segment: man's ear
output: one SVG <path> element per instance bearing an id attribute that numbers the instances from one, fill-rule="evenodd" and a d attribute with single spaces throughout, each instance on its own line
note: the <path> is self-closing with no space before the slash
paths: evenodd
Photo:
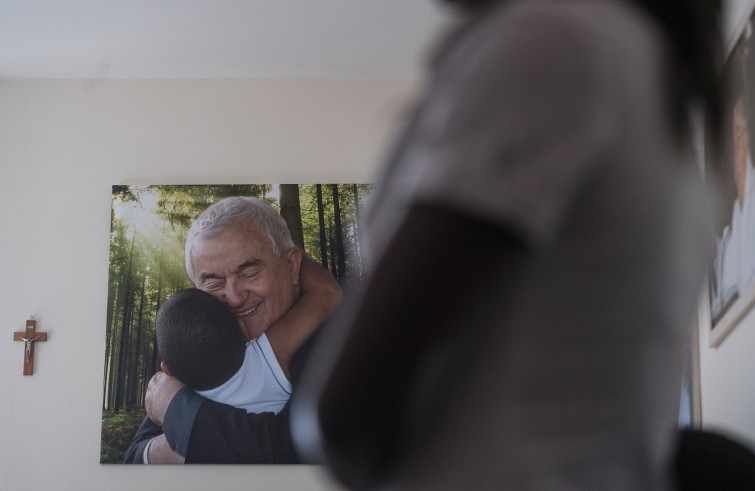
<path id="1" fill-rule="evenodd" d="M 289 251 L 287 255 L 287 260 L 291 275 L 292 281 L 295 285 L 300 285 L 300 269 L 302 258 L 302 254 L 301 250 L 297 246 L 295 248 Z"/>
<path id="2" fill-rule="evenodd" d="M 161 369 L 166 375 L 173 376 L 173 375 L 170 369 L 165 363 L 164 361 L 161 361 L 160 365 Z"/>

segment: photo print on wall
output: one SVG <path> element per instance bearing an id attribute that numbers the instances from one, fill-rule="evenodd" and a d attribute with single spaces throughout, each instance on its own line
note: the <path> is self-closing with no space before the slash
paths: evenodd
<path id="1" fill-rule="evenodd" d="M 145 400 L 148 383 L 172 348 L 167 326 L 173 312 L 184 313 L 183 324 L 200 324 L 203 314 L 212 320 L 213 330 L 231 315 L 232 333 L 219 339 L 235 339 L 230 348 L 219 344 L 215 349 L 241 350 L 237 365 L 215 372 L 219 365 L 236 358 L 222 354 L 215 363 L 209 350 L 214 345 L 209 336 L 190 343 L 188 331 L 181 331 L 181 356 L 196 363 L 183 363 L 179 355 L 170 354 L 174 369 L 162 363 L 162 371 L 191 380 L 204 397 L 245 409 L 251 419 L 259 413 L 287 418 L 287 411 L 281 412 L 291 392 L 290 378 L 295 378 L 294 359 L 289 368 L 280 353 L 300 349 L 321 324 L 313 317 L 309 327 L 295 326 L 295 336 L 261 334 L 271 325 L 281 333 L 288 333 L 284 315 L 296 302 L 306 309 L 306 289 L 332 284 L 354 291 L 362 277 L 362 261 L 359 244 L 364 208 L 374 188 L 373 184 L 250 184 L 246 185 L 117 185 L 112 187 L 112 199 L 100 463 L 142 463 L 146 442 L 162 434 L 162 428 L 146 417 Z M 197 288 L 187 272 L 184 247 L 192 225 L 208 207 L 228 197 L 252 197 L 261 209 L 263 218 L 245 214 L 246 220 L 266 220 L 265 213 L 274 212 L 270 223 L 285 223 L 297 252 L 275 251 L 276 232 L 265 231 L 234 218 L 227 221 L 231 225 L 200 234 L 192 243 L 190 265 Z M 284 463 L 290 458 L 264 448 L 251 448 L 248 457 L 220 451 L 197 459 L 207 462 L 229 462 Z M 226 215 L 233 209 L 245 209 L 249 201 L 230 199 L 235 205 L 219 214 Z M 239 441 L 211 442 L 219 447 L 239 445 Z M 160 337 L 158 342 L 157 313 L 161 312 Z M 189 448 L 188 463 L 199 454 Z M 255 375 L 264 370 L 264 383 Z"/>

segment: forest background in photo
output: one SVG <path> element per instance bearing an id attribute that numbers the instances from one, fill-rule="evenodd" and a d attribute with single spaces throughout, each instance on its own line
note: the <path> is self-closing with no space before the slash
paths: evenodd
<path id="1" fill-rule="evenodd" d="M 191 224 L 211 204 L 227 196 L 253 196 L 270 203 L 285 219 L 294 241 L 310 257 L 321 264 L 344 286 L 355 287 L 361 279 L 362 272 L 359 237 L 365 201 L 374 188 L 371 184 L 251 184 L 247 185 L 173 185 L 113 186 L 112 199 L 105 356 L 103 389 L 101 463 L 120 463 L 125 449 L 145 415 L 144 397 L 149 380 L 160 367 L 155 340 L 155 317 L 161 303 L 176 291 L 193 286 L 186 273 L 184 263 L 184 241 Z"/>

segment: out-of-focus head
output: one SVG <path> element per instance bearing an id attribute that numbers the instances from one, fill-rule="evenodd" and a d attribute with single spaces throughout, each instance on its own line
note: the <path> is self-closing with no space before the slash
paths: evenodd
<path id="1" fill-rule="evenodd" d="M 691 102 L 704 109 L 706 128 L 709 132 L 712 150 L 717 153 L 721 150 L 723 112 L 720 68 L 723 57 L 720 27 L 723 0 L 626 0 L 626 4 L 638 7 L 650 17 L 668 41 L 670 50 L 669 69 L 668 114 L 671 127 L 681 143 L 686 145 L 691 139 L 689 119 Z M 464 13 L 484 13 L 485 7 L 525 0 L 438 0 Z M 570 0 L 554 0 L 566 3 Z"/>

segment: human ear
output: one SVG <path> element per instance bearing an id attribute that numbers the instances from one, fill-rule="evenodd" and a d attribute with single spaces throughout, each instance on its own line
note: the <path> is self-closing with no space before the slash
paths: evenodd
<path id="1" fill-rule="evenodd" d="M 300 284 L 300 269 L 302 258 L 302 254 L 301 250 L 297 246 L 295 248 L 289 251 L 287 257 L 288 266 L 291 274 L 292 282 L 295 286 Z"/>
<path id="2" fill-rule="evenodd" d="M 161 369 L 166 375 L 173 376 L 173 375 L 170 369 L 165 363 L 164 361 L 161 361 L 160 365 Z"/>

